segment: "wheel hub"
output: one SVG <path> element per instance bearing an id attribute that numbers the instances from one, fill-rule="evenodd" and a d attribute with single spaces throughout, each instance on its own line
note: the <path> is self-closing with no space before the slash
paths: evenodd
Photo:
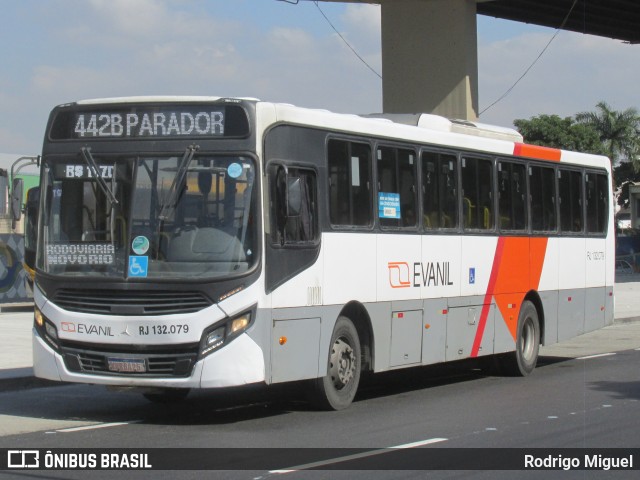
<path id="1" fill-rule="evenodd" d="M 527 318 L 522 331 L 522 336 L 521 340 L 522 344 L 522 353 L 524 358 L 529 361 L 533 358 L 534 354 L 534 328 L 531 320 Z"/>
<path id="2" fill-rule="evenodd" d="M 354 376 L 356 365 L 356 361 L 353 348 L 341 338 L 336 340 L 333 346 L 330 361 L 330 374 L 335 387 L 338 389 L 344 388 L 351 380 Z"/>

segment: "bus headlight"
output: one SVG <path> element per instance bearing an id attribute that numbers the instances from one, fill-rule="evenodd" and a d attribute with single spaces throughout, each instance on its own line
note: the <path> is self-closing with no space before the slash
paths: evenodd
<path id="1" fill-rule="evenodd" d="M 45 322 L 45 330 L 48 337 L 57 344 L 58 340 L 57 330 L 54 325 L 49 322 Z"/>
<path id="2" fill-rule="evenodd" d="M 34 326 L 41 338 L 55 350 L 59 351 L 59 341 L 56 327 L 44 316 L 40 310 L 36 307 L 34 310 Z"/>
<path id="3" fill-rule="evenodd" d="M 205 331 L 202 338 L 200 346 L 200 358 L 204 357 L 228 343 L 243 332 L 248 329 L 252 323 L 253 315 L 251 311 L 242 314 L 226 320 L 222 323 L 217 323 Z"/>
<path id="4" fill-rule="evenodd" d="M 244 331 L 249 325 L 251 320 L 251 313 L 246 313 L 242 315 L 233 319 L 230 323 L 230 335 Z"/>
<path id="5" fill-rule="evenodd" d="M 217 328 L 211 332 L 206 335 L 204 347 L 200 353 L 204 356 L 221 346 L 224 342 L 225 336 L 225 325 Z"/>

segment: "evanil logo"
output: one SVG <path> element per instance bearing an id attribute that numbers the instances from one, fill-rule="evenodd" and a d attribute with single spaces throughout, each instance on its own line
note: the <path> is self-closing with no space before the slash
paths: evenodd
<path id="1" fill-rule="evenodd" d="M 408 263 L 404 262 L 388 262 L 389 279 L 389 283 L 392 288 L 407 288 L 411 286 L 410 277 L 410 271 Z"/>
<path id="2" fill-rule="evenodd" d="M 450 273 L 450 262 L 414 262 L 411 266 L 406 262 L 388 262 L 389 283 L 391 287 L 395 289 L 399 288 L 441 286 L 449 286 L 453 285 Z"/>

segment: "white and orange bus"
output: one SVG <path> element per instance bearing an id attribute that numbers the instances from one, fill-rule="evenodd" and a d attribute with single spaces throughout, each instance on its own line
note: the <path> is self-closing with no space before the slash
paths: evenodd
<path id="1" fill-rule="evenodd" d="M 51 112 L 42 154 L 35 283 L 34 366 L 36 375 L 45 379 L 140 388 L 152 401 L 181 398 L 192 388 L 217 388 L 256 383 L 307 381 L 315 403 L 324 408 L 341 409 L 352 403 L 363 371 L 377 372 L 491 355 L 509 372 L 525 376 L 534 371 L 540 344 L 549 345 L 607 325 L 613 322 L 614 234 L 610 161 L 603 157 L 526 145 L 516 131 L 427 115 L 398 115 L 381 118 L 339 114 L 249 99 L 206 97 L 135 97 L 84 101 L 58 106 Z"/>

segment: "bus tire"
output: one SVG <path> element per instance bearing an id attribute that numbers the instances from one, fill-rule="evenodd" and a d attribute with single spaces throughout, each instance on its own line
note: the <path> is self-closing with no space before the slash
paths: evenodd
<path id="1" fill-rule="evenodd" d="M 501 357 L 501 365 L 502 369 L 507 375 L 516 376 L 527 376 L 532 373 L 535 368 L 538 358 L 540 343 L 540 324 L 537 310 L 532 302 L 525 300 L 522 304 L 518 319 L 516 343 L 515 351 L 507 354 Z"/>
<path id="2" fill-rule="evenodd" d="M 161 389 L 143 393 L 143 397 L 153 403 L 164 404 L 178 403 L 185 400 L 190 391 L 188 388 L 165 388 Z"/>
<path id="3" fill-rule="evenodd" d="M 341 410 L 346 408 L 352 403 L 358 388 L 361 372 L 361 348 L 358 333 L 353 323 L 348 317 L 340 316 L 337 321 L 332 336 L 329 352 L 326 376 L 312 380 L 311 396 L 310 400 L 313 405 L 324 410 Z"/>

